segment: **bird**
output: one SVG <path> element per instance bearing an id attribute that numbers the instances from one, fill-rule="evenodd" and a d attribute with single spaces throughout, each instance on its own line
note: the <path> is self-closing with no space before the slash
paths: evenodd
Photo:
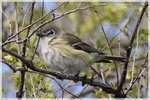
<path id="1" fill-rule="evenodd" d="M 84 42 L 78 37 L 68 32 L 66 32 L 55 26 L 48 26 L 44 28 L 43 27 L 42 31 L 37 32 L 36 35 L 41 38 L 40 39 L 41 47 L 40 45 L 41 50 L 41 54 L 44 61 L 51 69 L 59 72 L 62 73 L 70 74 L 75 75 L 82 71 L 87 69 L 90 66 L 95 63 L 101 63 L 103 62 L 108 63 L 112 62 L 110 60 L 120 61 L 121 62 L 125 62 L 126 58 L 124 57 L 115 56 L 107 55 L 88 44 Z"/>

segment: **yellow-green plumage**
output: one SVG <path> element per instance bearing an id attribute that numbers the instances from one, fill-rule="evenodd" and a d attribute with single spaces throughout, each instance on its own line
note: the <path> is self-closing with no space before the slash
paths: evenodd
<path id="1" fill-rule="evenodd" d="M 120 57 L 108 56 L 94 48 L 87 44 L 81 41 L 81 39 L 69 33 L 61 31 L 61 30 L 56 27 L 47 27 L 41 32 L 43 33 L 37 33 L 38 36 L 41 37 L 41 49 L 44 61 L 48 64 L 49 67 L 56 70 L 57 71 L 70 74 L 76 74 L 81 71 L 84 70 L 94 63 L 99 62 L 109 62 L 109 60 L 112 60 L 123 61 L 127 58 Z"/>
<path id="2" fill-rule="evenodd" d="M 60 35 L 60 37 L 55 39 L 51 42 L 47 42 L 50 40 L 48 38 L 43 40 L 43 43 L 44 41 L 45 45 L 41 45 L 44 47 L 41 47 L 46 49 L 42 49 L 42 54 L 43 52 L 44 57 L 43 57 L 45 61 L 49 61 L 47 62 L 51 68 L 52 67 L 54 68 L 52 69 L 58 70 L 62 72 L 68 73 L 75 74 L 89 66 L 92 62 L 93 57 L 91 55 L 84 51 L 75 49 L 71 46 L 67 44 L 69 43 L 63 38 Z M 47 44 L 48 46 L 48 47 L 46 46 Z M 46 47 L 48 48 L 45 48 Z"/>

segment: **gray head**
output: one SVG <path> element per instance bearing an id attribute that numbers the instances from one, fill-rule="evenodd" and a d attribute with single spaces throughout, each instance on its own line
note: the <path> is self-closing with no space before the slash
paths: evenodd
<path id="1" fill-rule="evenodd" d="M 57 36 L 61 34 L 61 30 L 58 28 L 54 26 L 50 26 L 43 28 L 43 30 L 41 32 L 37 32 L 37 36 L 42 37 L 40 38 L 47 37 L 53 37 Z"/>

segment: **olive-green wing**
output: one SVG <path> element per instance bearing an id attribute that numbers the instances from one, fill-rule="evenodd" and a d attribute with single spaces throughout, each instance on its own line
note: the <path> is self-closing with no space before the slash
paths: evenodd
<path id="1" fill-rule="evenodd" d="M 102 55 L 102 54 L 106 54 L 104 53 L 99 51 L 93 47 L 81 41 L 81 39 L 69 33 L 63 33 L 63 35 L 62 35 L 64 39 L 68 41 L 68 44 L 74 47 L 75 49 L 82 50 L 89 53 L 98 53 Z"/>

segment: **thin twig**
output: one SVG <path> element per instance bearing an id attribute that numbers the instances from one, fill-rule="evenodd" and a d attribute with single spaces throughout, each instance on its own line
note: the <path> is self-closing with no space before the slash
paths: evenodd
<path id="1" fill-rule="evenodd" d="M 31 61 L 33 61 L 35 55 L 40 41 L 40 37 L 38 37 L 38 38 L 35 50 L 32 56 L 31 57 Z M 41 16 L 43 16 L 44 12 L 44 1 L 42 4 L 42 9 Z M 41 25 L 43 22 L 43 20 L 41 20 Z M 40 33 L 42 30 L 42 28 L 40 28 Z"/>
<path id="2" fill-rule="evenodd" d="M 94 68 L 92 66 L 90 67 L 94 73 L 95 73 L 100 77 L 98 78 L 102 78 L 101 74 Z"/>
<path id="3" fill-rule="evenodd" d="M 114 35 L 110 41 L 110 45 L 114 40 L 120 33 L 119 31 L 115 36 Z"/>
<path id="4" fill-rule="evenodd" d="M 1 9 L 0 9 L 2 13 L 6 18 L 9 25 L 9 34 L 12 35 L 12 27 L 11 22 L 6 13 Z"/>
<path id="5" fill-rule="evenodd" d="M 59 79 L 63 79 L 72 80 L 76 82 L 79 81 L 83 82 L 81 83 L 84 84 L 88 84 L 92 86 L 97 86 L 101 88 L 102 88 L 102 90 L 108 93 L 110 93 L 115 94 L 116 92 L 116 90 L 111 87 L 107 84 L 100 82 L 95 81 L 90 79 L 84 78 L 86 77 L 81 77 L 73 75 L 63 74 L 51 71 L 50 71 L 46 69 L 35 67 L 33 63 L 31 61 L 24 58 L 11 50 L 7 49 L 3 47 L 2 46 L 2 51 L 7 53 L 19 59 L 24 63 L 25 63 L 28 68 L 35 71 L 46 74 L 49 74 L 58 78 Z"/>
<path id="6" fill-rule="evenodd" d="M 100 72 L 103 82 L 106 83 L 105 77 L 104 76 L 104 72 L 102 68 L 101 68 Z M 102 65 L 103 67 L 103 64 Z M 108 83 L 108 82 L 107 81 L 107 83 Z"/>
<path id="7" fill-rule="evenodd" d="M 80 2 L 82 3 L 80 3 L 78 8 L 82 8 L 81 7 L 83 3 L 83 0 Z"/>
<path id="8" fill-rule="evenodd" d="M 73 94 L 69 91 L 67 90 L 63 87 L 65 85 L 62 86 L 54 77 L 46 75 L 46 74 L 41 73 L 33 71 L 28 71 L 28 72 L 42 75 L 49 78 L 53 79 L 58 85 L 61 89 L 62 91 L 62 97 L 63 99 L 64 90 L 70 94 L 74 97 L 78 98 L 79 97 Z"/>
<path id="9" fill-rule="evenodd" d="M 15 22 L 16 34 L 19 30 L 18 21 L 18 13 L 17 9 L 18 5 L 16 1 L 14 4 L 15 12 L 15 19 L 16 17 Z M 18 42 L 17 46 L 18 44 L 18 54 L 20 55 L 21 54 L 20 45 Z M 20 41 L 20 38 L 18 33 L 16 40 L 17 42 Z"/>
<path id="10" fill-rule="evenodd" d="M 148 52 L 147 55 L 146 55 L 144 63 L 140 66 L 142 66 L 142 68 L 138 75 L 137 76 L 132 82 L 128 88 L 125 93 L 127 95 L 129 91 L 130 91 L 132 87 L 139 78 L 140 80 L 140 78 L 144 72 L 148 67 L 149 66 L 148 63 Z"/>
<path id="11" fill-rule="evenodd" d="M 118 42 L 119 54 L 120 57 L 121 55 L 121 32 L 119 30 L 118 36 L 119 34 Z M 121 75 L 120 77 L 121 68 L 118 68 L 118 72 L 119 72 L 118 76 L 120 79 Z"/>
<path id="12" fill-rule="evenodd" d="M 137 31 L 141 22 L 143 16 L 145 11 L 146 11 L 146 9 L 148 6 L 148 2 L 145 2 L 144 6 L 142 10 L 139 18 L 132 34 L 132 36 L 130 42 L 127 49 L 127 56 L 126 54 L 127 58 L 127 59 L 124 65 L 123 71 L 122 71 L 120 84 L 117 88 L 118 92 L 119 93 L 114 96 L 119 97 L 120 97 L 122 93 L 121 92 L 123 85 L 125 81 L 128 67 L 129 60 L 132 48 L 132 45 L 137 33 Z M 126 96 L 125 94 L 124 96 Z"/>
<path id="13" fill-rule="evenodd" d="M 23 71 L 24 69 L 25 68 L 19 67 L 21 68 L 16 68 L 11 64 L 10 64 L 4 60 L 1 61 L 6 64 L 14 73 L 18 71 Z M 26 71 L 27 70 L 25 70 L 25 71 Z"/>
<path id="14" fill-rule="evenodd" d="M 112 51 L 110 43 L 106 35 L 104 28 L 102 24 L 100 24 L 102 30 L 105 38 L 108 46 L 111 53 L 111 55 L 113 55 L 113 51 Z M 119 85 L 119 81 L 118 70 L 117 65 L 115 60 L 112 62 L 114 62 L 115 68 L 117 79 L 117 87 Z M 97 11 L 95 11 L 99 19 L 100 20 L 101 20 L 99 15 Z"/>
<path id="15" fill-rule="evenodd" d="M 6 64 L 12 71 L 13 69 L 14 74 L 16 72 L 16 68 L 4 60 L 1 61 Z"/>
<path id="16" fill-rule="evenodd" d="M 25 19 L 28 13 L 32 7 L 32 3 L 25 13 L 23 18 L 22 25 L 22 29 L 23 29 L 25 21 Z"/>
<path id="17" fill-rule="evenodd" d="M 24 41 L 29 39 L 30 37 L 31 39 L 32 34 L 33 36 L 35 32 L 39 29 L 46 24 L 47 24 L 54 21 L 59 19 L 60 18 L 73 13 L 79 11 L 88 9 L 93 8 L 99 6 L 103 6 L 106 4 L 98 4 L 96 5 L 88 6 L 80 8 L 78 8 L 73 10 L 67 11 L 69 12 L 64 13 L 61 15 L 57 17 L 53 17 L 52 19 L 46 21 L 42 24 L 40 25 L 34 30 L 33 31 L 28 37 L 23 40 Z M 6 44 L 4 43 L 6 42 L 2 43 L 2 45 Z"/>
<path id="18" fill-rule="evenodd" d="M 12 40 L 5 42 L 5 45 L 15 42 L 16 42 L 16 39 L 12 39 Z M 19 43 L 21 43 L 20 41 Z M 3 45 L 2 44 L 2 46 L 3 46 Z"/>
<path id="19" fill-rule="evenodd" d="M 18 98 L 22 98 L 24 91 L 23 93 L 25 85 L 25 84 L 24 80 L 25 82 L 25 71 L 21 71 L 21 80 L 19 90 L 16 95 Z M 25 57 L 26 51 L 26 42 L 28 41 L 24 41 L 22 51 L 23 49 L 22 53 L 23 51 L 22 57 Z M 35 1 L 34 3 L 33 1 L 31 10 L 30 21 L 29 19 L 31 25 L 32 21 L 34 7 Z M 27 38 L 30 31 L 30 27 L 29 27 L 26 34 L 26 36 Z M 26 63 L 22 62 L 22 66 L 25 70 L 25 64 Z M 19 34 L 18 33 L 18 35 L 19 35 Z"/>
<path id="20" fill-rule="evenodd" d="M 53 80 L 58 84 L 62 91 L 62 97 L 64 93 L 63 94 L 63 90 L 75 97 L 78 98 L 78 96 L 77 96 L 66 89 L 54 78 L 52 77 Z"/>
<path id="21" fill-rule="evenodd" d="M 33 81 L 33 79 L 34 75 L 31 75 L 30 78 L 31 84 L 33 88 L 33 94 L 34 98 L 37 98 L 36 93 L 35 85 Z"/>
<path id="22" fill-rule="evenodd" d="M 48 13 L 43 16 L 31 24 L 27 26 L 18 32 L 7 39 L 3 44 L 4 46 L 5 42 L 6 42 L 10 40 L 15 37 L 15 36 L 19 34 L 30 27 L 34 25 L 40 21 L 47 16 L 56 10 L 64 4 L 65 4 L 65 2 L 59 5 L 54 9 L 52 10 Z"/>
<path id="23" fill-rule="evenodd" d="M 83 10 L 89 9 L 92 8 L 99 6 L 105 6 L 105 4 L 98 4 L 96 5 L 88 6 L 80 8 L 75 9 L 73 10 L 67 11 L 69 12 L 64 13 L 61 15 L 55 18 L 54 17 L 51 19 L 46 21 L 35 29 L 28 38 L 27 37 L 24 41 L 27 39 L 28 39 L 40 28 L 46 24 L 47 24 L 54 21 L 54 20 L 58 20 L 58 19 L 70 14 L 71 14 L 78 11 Z M 27 29 L 27 28 L 32 26 L 36 23 L 40 21 L 42 18 L 43 20 L 43 17 L 39 19 L 33 23 L 29 25 L 28 26 L 21 30 L 17 33 L 8 38 L 4 43 L 3 41 L 2 46 L 6 45 L 5 44 L 5 42 L 6 42 L 13 38 L 14 37 L 18 34 L 19 34 L 23 31 Z M 50 13 L 54 12 L 56 9 L 55 9 L 50 12 Z M 57 7 L 55 8 L 57 8 L 61 6 L 63 5 L 61 5 Z"/>
<path id="24" fill-rule="evenodd" d="M 61 15 L 57 17 L 53 17 L 52 19 L 46 21 L 42 24 L 40 25 L 34 30 L 33 31 L 27 39 L 31 37 L 33 34 L 34 36 L 34 34 L 38 29 L 47 24 L 54 21 L 54 20 L 58 20 L 58 19 L 70 14 L 75 13 L 75 12 L 89 9 L 99 6 L 103 6 L 106 4 L 98 4 L 96 5 L 88 6 L 80 8 L 78 8 L 73 10 L 67 11 L 69 12 L 64 13 Z"/>
<path id="25" fill-rule="evenodd" d="M 33 14 L 35 2 L 33 2 L 31 8 L 31 12 L 30 16 L 29 23 L 32 24 Z M 23 55 L 21 56 L 25 57 L 26 51 L 26 46 L 27 40 L 25 40 L 23 44 Z M 26 34 L 26 39 L 28 36 L 30 31 L 30 27 L 29 27 Z"/>
<path id="26" fill-rule="evenodd" d="M 136 41 L 136 45 L 135 52 L 133 56 L 133 60 L 132 71 L 132 75 L 131 79 L 130 84 L 132 84 L 134 76 L 135 66 L 135 61 L 137 53 L 138 47 L 138 42 L 139 44 L 138 40 L 138 36 L 139 37 L 137 32 Z"/>
<path id="27" fill-rule="evenodd" d="M 35 71 L 28 70 L 27 72 L 37 74 L 42 75 L 46 77 L 50 78 L 50 80 L 53 78 L 52 76 L 42 73 Z M 41 87 L 41 81 L 44 82 L 42 81 L 44 80 L 40 80 L 38 87 L 39 91 L 41 90 L 40 85 Z M 50 81 L 50 82 L 51 82 L 52 81 Z M 45 83 L 43 83 L 43 84 L 44 84 Z M 54 93 L 55 93 L 55 92 L 54 91 Z"/>
<path id="28" fill-rule="evenodd" d="M 126 92 L 125 91 L 125 95 L 127 95 L 129 91 L 130 91 L 132 87 L 135 83 L 136 81 L 140 79 L 143 74 L 148 67 L 148 65 L 146 66 L 141 70 L 137 76 L 132 82 L 132 84 L 130 84 L 130 85 Z"/>
<path id="29" fill-rule="evenodd" d="M 25 71 L 20 71 L 21 76 L 20 80 L 20 84 L 18 92 L 16 92 L 16 97 L 18 98 L 22 98 L 24 92 L 23 88 L 24 90 L 24 85 L 25 75 Z M 14 5 L 15 10 L 15 14 L 16 20 L 15 20 L 16 34 L 19 30 L 18 21 L 18 17 L 17 13 L 18 15 L 17 8 L 17 2 L 15 2 Z M 20 55 L 21 54 L 20 45 L 19 43 L 18 45 L 18 54 Z M 17 42 L 20 41 L 20 38 L 18 33 L 16 40 Z"/>
<path id="30" fill-rule="evenodd" d="M 86 85 L 79 94 L 78 97 L 80 97 L 84 91 L 88 86 L 89 85 Z"/>

